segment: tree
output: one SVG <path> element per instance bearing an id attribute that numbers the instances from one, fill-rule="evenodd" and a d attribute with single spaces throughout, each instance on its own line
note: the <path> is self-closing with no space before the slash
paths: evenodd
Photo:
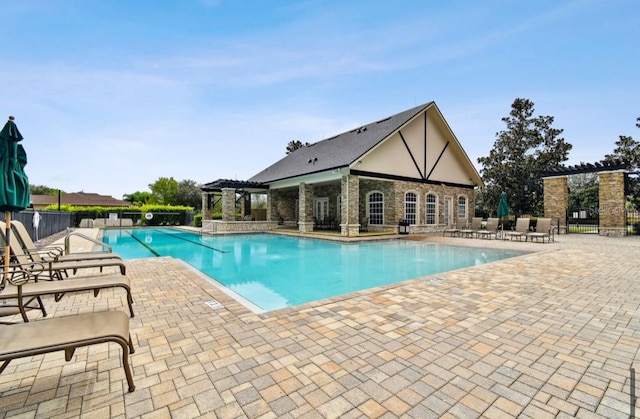
<path id="1" fill-rule="evenodd" d="M 621 135 L 615 144 L 616 146 L 613 153 L 605 156 L 604 161 L 609 162 L 613 162 L 618 161 L 626 163 L 627 170 L 632 171 L 638 171 L 640 168 L 640 143 L 629 136 L 625 136 Z M 636 210 L 640 210 L 640 179 L 636 176 L 628 176 L 627 193 L 627 199 Z M 635 125 L 640 129 L 640 122 Z"/>
<path id="2" fill-rule="evenodd" d="M 165 205 L 177 205 L 178 182 L 172 177 L 168 178 L 164 177 L 161 177 L 153 183 L 148 185 L 154 198 L 155 202 Z"/>
<path id="3" fill-rule="evenodd" d="M 518 98 L 513 102 L 510 115 L 502 119 L 508 129 L 497 133 L 495 142 L 489 156 L 477 158 L 482 167 L 481 173 L 486 187 L 481 191 L 482 197 L 481 201 L 485 206 L 482 210 L 494 213 L 497 209 L 500 192 L 506 192 L 511 210 L 517 214 L 540 214 L 543 210 L 544 199 L 541 175 L 543 170 L 557 166 L 568 159 L 568 153 L 572 146 L 559 136 L 564 130 L 552 128 L 554 120 L 552 116 L 534 116 L 534 103 L 527 99 Z"/>
<path id="4" fill-rule="evenodd" d="M 123 195 L 123 200 L 130 202 L 135 205 L 140 206 L 145 204 L 149 204 L 154 203 L 154 199 L 153 195 L 149 192 L 145 191 L 138 191 L 133 193 Z"/>
<path id="5" fill-rule="evenodd" d="M 598 175 L 595 173 L 582 173 L 568 176 L 569 200 L 568 206 L 572 209 L 577 208 L 599 208 L 599 190 Z"/>
<path id="6" fill-rule="evenodd" d="M 29 185 L 30 191 L 31 194 L 36 195 L 52 195 L 57 196 L 59 190 L 57 189 L 42 185 Z M 66 193 L 63 191 L 59 191 L 63 194 Z"/>
<path id="7" fill-rule="evenodd" d="M 178 205 L 188 206 L 193 207 L 197 211 L 201 209 L 202 205 L 202 192 L 201 187 L 196 181 L 192 180 L 183 180 L 178 183 L 178 188 L 176 196 L 176 200 Z"/>
<path id="8" fill-rule="evenodd" d="M 301 141 L 297 140 L 292 140 L 287 144 L 286 151 L 287 149 L 286 154 L 289 154 L 298 149 L 304 147 L 310 146 L 311 144 L 307 142 L 303 144 Z"/>
<path id="9" fill-rule="evenodd" d="M 252 208 L 259 209 L 266 209 L 267 205 L 267 198 L 265 194 L 253 194 L 252 196 L 252 200 L 251 204 Z"/>
<path id="10" fill-rule="evenodd" d="M 604 161 L 609 162 L 621 161 L 628 164 L 628 169 L 635 170 L 640 167 L 640 143 L 629 136 L 620 135 L 615 144 L 616 146 L 612 154 L 605 155 Z"/>

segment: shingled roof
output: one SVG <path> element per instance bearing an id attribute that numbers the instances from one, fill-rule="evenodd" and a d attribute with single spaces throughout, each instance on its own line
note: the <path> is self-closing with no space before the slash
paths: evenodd
<path id="1" fill-rule="evenodd" d="M 94 193 L 77 192 L 75 193 L 70 193 L 62 194 L 60 198 L 61 204 L 64 204 L 80 206 L 103 206 L 126 207 L 131 206 L 131 202 L 116 199 L 110 196 L 101 195 Z M 58 204 L 58 197 L 50 195 L 31 195 L 31 203 L 35 206 Z"/>
<path id="2" fill-rule="evenodd" d="M 379 143 L 394 133 L 405 124 L 432 104 L 432 101 L 389 117 L 354 129 L 296 150 L 277 162 L 250 178 L 249 182 L 267 183 L 298 176 L 310 174 L 347 166 L 353 163 Z"/>

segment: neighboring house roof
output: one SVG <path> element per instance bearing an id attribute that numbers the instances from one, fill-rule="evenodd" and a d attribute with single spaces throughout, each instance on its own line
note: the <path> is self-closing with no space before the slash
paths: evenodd
<path id="1" fill-rule="evenodd" d="M 131 202 L 116 199 L 110 196 L 101 195 L 93 193 L 76 192 L 78 193 L 68 193 L 60 195 L 60 203 L 62 204 L 78 206 L 113 206 L 126 207 L 131 206 Z M 58 202 L 58 196 L 48 195 L 31 195 L 31 202 L 33 206 L 45 206 L 59 203 Z"/>
<path id="2" fill-rule="evenodd" d="M 360 167 L 365 155 L 372 156 L 374 152 L 379 154 L 385 140 L 394 139 L 394 156 L 388 158 L 387 166 L 392 163 L 416 167 L 409 170 L 404 169 L 401 177 L 413 179 L 417 181 L 446 182 L 444 170 L 439 167 L 434 175 L 434 170 L 441 161 L 444 151 L 451 145 L 447 155 L 440 165 L 455 164 L 456 168 L 464 172 L 464 176 L 458 176 L 462 182 L 450 182 L 478 186 L 483 185 L 480 176 L 450 129 L 434 102 L 429 102 L 375 122 L 367 124 L 308 146 L 301 147 L 249 179 L 250 182 L 257 182 L 266 184 L 297 177 L 349 167 L 353 173 L 366 170 L 367 165 Z M 414 127 L 408 125 L 420 115 L 425 115 L 429 110 L 431 119 L 435 121 L 446 140 L 443 144 L 438 143 L 436 148 L 431 149 L 427 158 L 426 147 L 427 135 L 425 119 L 423 132 L 425 144 L 405 140 L 407 134 L 402 135 L 402 130 L 417 132 Z M 378 165 L 377 170 L 366 174 L 385 174 L 385 170 Z M 400 157 L 398 152 L 406 154 Z"/>

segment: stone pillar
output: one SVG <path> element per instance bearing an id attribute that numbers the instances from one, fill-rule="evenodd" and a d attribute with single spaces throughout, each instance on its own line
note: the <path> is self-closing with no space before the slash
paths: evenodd
<path id="1" fill-rule="evenodd" d="M 202 219 L 205 220 L 210 220 L 211 218 L 211 209 L 209 203 L 210 197 L 210 193 L 208 192 L 203 192 L 202 195 Z"/>
<path id="2" fill-rule="evenodd" d="M 222 188 L 222 221 L 235 221 L 235 188 Z"/>
<path id="3" fill-rule="evenodd" d="M 243 216 L 251 215 L 251 195 L 248 193 L 244 193 L 241 198 L 240 202 L 241 206 L 240 211 Z"/>
<path id="4" fill-rule="evenodd" d="M 300 234 L 313 231 L 313 186 L 305 183 L 299 183 L 299 218 L 298 225 Z"/>
<path id="5" fill-rule="evenodd" d="M 280 223 L 278 216 L 277 207 L 276 208 L 277 203 L 278 191 L 269 189 L 266 194 L 267 198 L 266 206 L 267 212 L 266 217 L 267 221 L 274 221 Z"/>
<path id="6" fill-rule="evenodd" d="M 567 176 L 560 176 L 556 177 L 546 177 L 543 179 L 544 201 L 544 217 L 552 219 L 552 226 L 558 226 L 558 221 L 561 228 L 566 231 L 566 218 L 567 214 L 569 193 L 568 188 Z"/>
<path id="7" fill-rule="evenodd" d="M 342 223 L 340 224 L 341 230 L 341 235 L 346 236 L 355 236 L 359 235 L 360 224 L 359 203 L 359 177 L 352 175 L 343 175 L 341 179 L 341 192 L 342 208 L 341 217 Z"/>
<path id="8" fill-rule="evenodd" d="M 624 171 L 613 171 L 609 172 L 598 172 L 599 182 L 599 223 L 601 235 L 610 235 L 623 236 L 627 234 L 627 225 L 625 205 L 626 201 L 625 196 L 625 176 Z"/>

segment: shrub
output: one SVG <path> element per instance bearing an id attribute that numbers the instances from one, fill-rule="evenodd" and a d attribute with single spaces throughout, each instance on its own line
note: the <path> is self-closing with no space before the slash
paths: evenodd
<path id="1" fill-rule="evenodd" d="M 74 206 L 66 204 L 60 206 L 60 211 L 62 211 L 74 213 L 74 225 L 77 227 L 82 219 L 109 218 L 110 213 L 117 213 L 120 218 L 132 218 L 135 225 L 139 219 L 143 225 L 155 226 L 162 225 L 183 225 L 186 218 L 186 213 L 193 211 L 193 207 L 181 206 L 159 205 L 144 205 L 141 207 L 124 207 Z M 45 207 L 45 210 L 57 210 L 57 204 Z M 152 213 L 152 218 L 148 221 L 145 216 L 148 213 Z"/>
<path id="2" fill-rule="evenodd" d="M 185 213 L 193 210 L 193 207 L 162 205 L 144 205 L 140 208 L 140 212 L 143 214 L 142 221 L 143 225 L 152 226 L 158 226 L 179 225 L 183 224 L 186 216 Z M 147 213 L 153 214 L 150 219 L 145 218 Z"/>

